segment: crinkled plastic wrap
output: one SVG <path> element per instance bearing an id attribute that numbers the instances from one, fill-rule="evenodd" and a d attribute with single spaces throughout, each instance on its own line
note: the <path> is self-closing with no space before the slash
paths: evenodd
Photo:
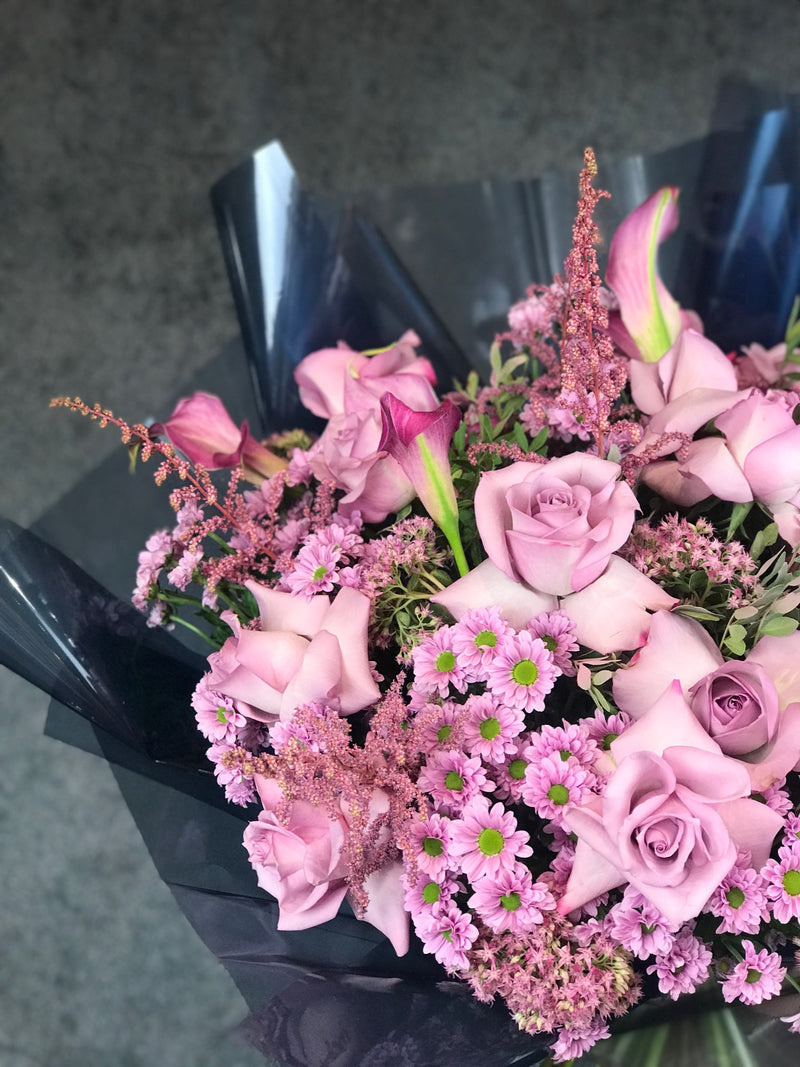
<path id="1" fill-rule="evenodd" d="M 196 731 L 188 697 L 203 668 L 202 657 L 167 634 L 152 632 L 126 602 L 138 553 L 151 530 L 171 523 L 165 494 L 144 473 L 125 484 L 125 517 L 99 503 L 120 495 L 126 457 L 118 455 L 73 489 L 36 529 L 66 556 L 9 523 L 0 529 L 0 660 L 53 696 L 47 732 L 108 758 L 159 872 L 202 939 L 226 966 L 252 1010 L 245 1028 L 252 1043 L 283 1065 L 443 1067 L 454 1062 L 485 1067 L 538 1063 L 548 1041 L 519 1034 L 503 1005 L 482 1006 L 417 948 L 398 960 L 385 938 L 343 908 L 335 920 L 310 931 L 285 933 L 276 930 L 277 905 L 258 888 L 240 841 L 247 813 L 226 804 L 202 757 L 205 744 Z M 221 394 L 234 414 L 267 432 L 302 421 L 291 372 L 306 351 L 343 339 L 358 349 L 385 346 L 408 328 L 416 330 L 443 380 L 486 368 L 488 347 L 509 305 L 522 297 L 530 281 L 549 281 L 568 252 L 576 198 L 576 175 L 373 193 L 348 210 L 305 194 L 281 149 L 272 144 L 215 185 L 212 195 L 241 325 L 243 346 L 235 345 L 210 364 L 195 386 Z M 752 118 L 752 97 L 745 94 L 728 130 L 658 156 L 602 165 L 598 183 L 613 193 L 600 218 L 604 233 L 661 184 L 681 185 L 681 227 L 662 250 L 662 273 L 682 305 L 698 309 L 712 338 L 727 348 L 753 339 L 769 346 L 781 339 L 792 296 L 800 289 L 800 208 L 798 204 L 798 114 L 779 101 Z"/>

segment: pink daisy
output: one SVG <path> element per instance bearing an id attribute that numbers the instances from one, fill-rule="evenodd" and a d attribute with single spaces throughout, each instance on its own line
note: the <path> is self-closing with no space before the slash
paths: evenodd
<path id="1" fill-rule="evenodd" d="M 539 614 L 527 624 L 527 630 L 535 637 L 540 637 L 553 656 L 556 668 L 563 674 L 574 674 L 571 653 L 577 651 L 579 646 L 574 636 L 576 624 L 561 610 Z"/>
<path id="2" fill-rule="evenodd" d="M 507 636 L 515 631 L 503 620 L 499 607 L 489 607 L 467 612 L 453 627 L 453 648 L 466 674 L 470 681 L 486 681 L 486 667 Z"/>
<path id="3" fill-rule="evenodd" d="M 598 747 L 596 741 L 588 737 L 582 724 L 574 724 L 564 721 L 562 727 L 544 726 L 537 732 L 532 733 L 529 748 L 525 754 L 529 762 L 538 762 L 548 755 L 557 754 L 563 761 L 572 757 L 582 765 L 590 768 L 598 757 Z"/>
<path id="4" fill-rule="evenodd" d="M 560 825 L 568 805 L 578 804 L 590 793 L 596 780 L 594 776 L 571 757 L 564 761 L 558 755 L 550 754 L 537 763 L 529 762 L 525 774 L 525 784 L 522 790 L 523 800 L 543 818 L 551 819 Z"/>
<path id="5" fill-rule="evenodd" d="M 718 933 L 741 933 L 756 934 L 769 915 L 765 880 L 759 872 L 751 868 L 736 864 L 712 894 L 704 909 L 721 919 L 717 929 Z"/>
<path id="6" fill-rule="evenodd" d="M 779 858 L 768 860 L 761 872 L 766 884 L 766 894 L 774 917 L 781 923 L 787 923 L 794 919 L 800 919 L 800 842 L 792 846 L 782 846 L 779 850 Z"/>
<path id="7" fill-rule="evenodd" d="M 285 577 L 285 585 L 294 595 L 310 600 L 317 594 L 330 592 L 338 582 L 337 565 L 342 557 L 338 550 L 317 542 L 303 546 L 297 554 L 292 572 Z"/>
<path id="8" fill-rule="evenodd" d="M 506 640 L 488 666 L 487 684 L 498 700 L 507 705 L 527 712 L 543 710 L 545 697 L 552 690 L 557 674 L 552 655 L 547 649 L 541 639 L 534 637 L 526 631 L 522 631 Z"/>
<path id="9" fill-rule="evenodd" d="M 518 709 L 512 709 L 498 703 L 491 693 L 469 696 L 465 706 L 467 714 L 463 725 L 463 743 L 469 755 L 478 756 L 490 763 L 497 764 L 504 762 L 507 754 L 515 750 L 515 738 L 525 729 L 524 713 Z"/>
<path id="10" fill-rule="evenodd" d="M 417 722 L 423 724 L 418 733 L 418 743 L 420 751 L 427 755 L 437 750 L 450 748 L 449 743 L 453 729 L 465 713 L 463 707 L 450 701 L 445 701 L 441 705 L 431 704 L 425 704 L 417 713 Z"/>
<path id="11" fill-rule="evenodd" d="M 433 813 L 424 820 L 414 819 L 410 827 L 410 836 L 414 860 L 418 868 L 427 875 L 435 879 L 441 878 L 448 867 L 454 865 L 451 850 L 451 821 L 437 813 Z"/>
<path id="12" fill-rule="evenodd" d="M 524 754 L 529 746 L 530 735 L 522 733 L 515 741 L 515 746 L 506 755 L 504 763 L 491 766 L 490 772 L 496 784 L 495 796 L 501 800 L 509 800 L 518 804 L 522 799 L 522 793 L 525 783 L 525 775 L 529 761 Z"/>
<path id="13" fill-rule="evenodd" d="M 608 1038 L 610 1033 L 607 1025 L 599 1015 L 587 1026 L 583 1028 L 565 1029 L 561 1030 L 557 1039 L 551 1047 L 551 1055 L 554 1063 L 569 1062 L 580 1057 L 598 1041 Z"/>
<path id="14" fill-rule="evenodd" d="M 483 796 L 477 796 L 464 806 L 458 819 L 453 820 L 450 827 L 452 855 L 459 859 L 463 871 L 471 881 L 490 875 L 495 875 L 499 870 L 513 866 L 518 858 L 524 858 L 532 855 L 532 849 L 527 843 L 530 835 L 526 832 L 518 830 L 515 816 L 504 809 L 502 804 L 496 803 L 490 808 L 488 799 Z"/>
<path id="15" fill-rule="evenodd" d="M 509 868 L 499 870 L 496 874 L 482 878 L 476 883 L 472 897 L 468 901 L 468 905 L 476 911 L 487 926 L 496 932 L 509 931 L 513 933 L 523 933 L 542 923 L 544 912 L 554 910 L 556 902 L 546 885 L 541 882 L 533 882 L 531 873 L 520 863 Z"/>
<path id="16" fill-rule="evenodd" d="M 467 686 L 464 671 L 457 659 L 453 646 L 451 626 L 443 626 L 427 637 L 413 650 L 414 682 L 415 689 L 426 694 L 437 694 L 443 698 L 447 697 L 451 685 L 459 692 L 466 692 Z"/>
<path id="17" fill-rule="evenodd" d="M 722 983 L 722 995 L 727 1003 L 737 1000 L 747 1005 L 757 1004 L 780 993 L 782 982 L 786 974 L 786 968 L 782 965 L 780 956 L 765 949 L 758 952 L 752 942 L 746 939 L 741 942 L 745 957 L 727 974 Z"/>
<path id="18" fill-rule="evenodd" d="M 688 928 L 684 927 L 676 934 L 671 950 L 664 955 L 657 955 L 655 963 L 647 968 L 647 972 L 657 976 L 660 991 L 675 1000 L 683 994 L 691 993 L 708 978 L 712 954 L 706 943 L 694 936 Z"/>
<path id="19" fill-rule="evenodd" d="M 435 752 L 429 757 L 425 767 L 421 769 L 417 783 L 421 789 L 430 794 L 436 806 L 446 814 L 458 814 L 471 799 L 483 792 L 492 792 L 495 786 L 488 778 L 479 758 L 467 756 L 455 751 Z"/>
<path id="20" fill-rule="evenodd" d="M 607 929 L 610 935 L 635 956 L 642 960 L 654 955 L 664 956 L 670 952 L 674 943 L 674 934 L 669 925 L 657 908 L 642 896 L 639 892 L 627 887 L 621 902 L 610 909 L 607 916 Z"/>
<path id="21" fill-rule="evenodd" d="M 432 914 L 425 914 L 418 917 L 415 928 L 423 943 L 423 951 L 434 955 L 438 962 L 450 971 L 468 969 L 469 960 L 466 954 L 478 936 L 479 931 L 471 922 L 472 914 L 462 912 L 455 906 L 451 904 L 443 907 Z"/>

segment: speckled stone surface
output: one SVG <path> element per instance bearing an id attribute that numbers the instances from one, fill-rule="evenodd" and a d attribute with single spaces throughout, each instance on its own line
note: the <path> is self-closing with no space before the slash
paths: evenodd
<path id="1" fill-rule="evenodd" d="M 340 194 L 373 187 L 577 170 L 584 143 L 609 156 L 655 151 L 701 136 L 710 128 L 720 84 L 728 76 L 800 91 L 800 5 L 794 0 L 718 0 L 713 4 L 562 0 L 559 6 L 528 0 L 352 0 L 188 0 L 97 3 L 93 0 L 3 0 L 0 58 L 0 511 L 23 524 L 32 522 L 116 445 L 113 436 L 46 406 L 52 394 L 78 394 L 135 419 L 153 414 L 238 331 L 207 194 L 210 183 L 260 145 L 278 137 L 310 187 Z M 229 1033 L 244 1013 L 244 1004 L 220 965 L 201 944 L 156 876 L 107 765 L 41 735 L 47 698 L 0 669 L 0 989 L 0 1063 L 5 1067 L 243 1067 L 264 1062 Z"/>

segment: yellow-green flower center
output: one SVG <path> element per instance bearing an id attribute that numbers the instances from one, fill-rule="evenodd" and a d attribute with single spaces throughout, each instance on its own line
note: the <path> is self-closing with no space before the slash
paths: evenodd
<path id="1" fill-rule="evenodd" d="M 436 659 L 435 664 L 437 670 L 444 673 L 449 673 L 455 668 L 455 654 L 450 650 L 445 650 L 440 652 Z"/>
<path id="2" fill-rule="evenodd" d="M 449 771 L 445 777 L 445 786 L 448 790 L 455 791 L 459 791 L 463 789 L 464 781 L 461 775 L 455 771 Z"/>
<path id="3" fill-rule="evenodd" d="M 477 648 L 489 647 L 492 648 L 496 646 L 497 640 L 497 636 L 492 630 L 481 630 L 476 636 L 474 642 Z"/>
<path id="4" fill-rule="evenodd" d="M 568 802 L 569 798 L 569 791 L 562 783 L 554 783 L 548 791 L 547 796 L 552 802 L 558 806 L 562 806 Z"/>
<path id="5" fill-rule="evenodd" d="M 441 839 L 434 837 L 425 837 L 423 840 L 423 849 L 426 854 L 432 857 L 437 857 L 441 855 L 443 851 L 443 843 Z"/>
<path id="6" fill-rule="evenodd" d="M 514 891 L 508 894 L 502 895 L 500 898 L 500 903 L 504 909 L 512 912 L 517 910 L 520 906 L 521 901 L 519 892 Z"/>
<path id="7" fill-rule="evenodd" d="M 527 766 L 528 765 L 526 760 L 520 758 L 514 760 L 509 764 L 508 771 L 511 778 L 518 781 L 524 779 Z"/>
<path id="8" fill-rule="evenodd" d="M 501 731 L 501 727 L 498 719 L 493 716 L 482 721 L 480 725 L 479 730 L 482 738 L 489 740 L 493 739 L 499 735 Z"/>
<path id="9" fill-rule="evenodd" d="M 437 740 L 441 743 L 447 740 L 451 734 L 452 728 L 451 724 L 443 724 L 439 729 L 437 733 Z"/>
<path id="10" fill-rule="evenodd" d="M 790 869 L 784 874 L 782 882 L 785 890 L 790 896 L 797 896 L 800 892 L 800 870 Z"/>
<path id="11" fill-rule="evenodd" d="M 493 828 L 484 828 L 481 832 L 478 838 L 478 847 L 483 854 L 488 856 L 497 855 L 502 852 L 505 842 L 501 832 Z"/>
<path id="12" fill-rule="evenodd" d="M 313 571 L 312 576 L 313 581 L 319 581 L 323 579 L 328 573 L 328 568 L 321 564 Z"/>
<path id="13" fill-rule="evenodd" d="M 515 664 L 511 672 L 514 682 L 521 686 L 531 686 L 537 681 L 538 675 L 538 669 L 535 663 L 531 660 L 526 658 L 519 661 Z"/>
<path id="14" fill-rule="evenodd" d="M 737 909 L 741 907 L 745 900 L 745 893 L 738 887 L 734 886 L 726 892 L 726 900 L 732 908 Z"/>
<path id="15" fill-rule="evenodd" d="M 425 885 L 422 892 L 422 896 L 424 901 L 429 904 L 435 903 L 440 899 L 441 889 L 437 882 L 431 881 Z"/>
<path id="16" fill-rule="evenodd" d="M 750 984 L 754 984 L 759 981 L 763 974 L 757 969 L 751 968 L 748 971 L 745 981 Z"/>

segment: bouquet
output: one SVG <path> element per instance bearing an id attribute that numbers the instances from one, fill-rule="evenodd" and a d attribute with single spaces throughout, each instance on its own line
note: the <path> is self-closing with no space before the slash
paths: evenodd
<path id="1" fill-rule="evenodd" d="M 674 999 L 716 982 L 725 1001 L 757 1004 L 796 986 L 791 952 L 800 934 L 800 570 L 800 450 L 797 309 L 790 316 L 783 344 L 725 353 L 706 335 L 697 313 L 679 306 L 658 276 L 656 248 L 678 225 L 677 189 L 661 188 L 622 222 L 611 243 L 604 284 L 598 268 L 594 156 L 586 150 L 571 250 L 560 275 L 513 306 L 491 351 L 488 383 L 473 372 L 443 395 L 413 331 L 383 350 L 358 352 L 343 344 L 309 353 L 294 372 L 301 403 L 319 421 L 316 430 L 288 429 L 260 441 L 232 421 L 219 397 L 200 392 L 182 401 L 164 423 L 132 426 L 78 400 L 56 401 L 120 429 L 134 459 L 157 462 L 156 481 L 179 478 L 170 496 L 176 525 L 153 533 L 140 556 L 134 601 L 153 627 L 185 627 L 213 648 L 191 702 L 220 788 L 247 815 L 243 841 L 258 884 L 279 902 L 278 930 L 304 931 L 332 920 L 345 902 L 405 955 L 412 932 L 449 978 L 464 981 L 479 1001 L 503 1000 L 522 1031 L 549 1034 L 556 1063 L 579 1057 L 640 999 L 643 982 Z"/>

